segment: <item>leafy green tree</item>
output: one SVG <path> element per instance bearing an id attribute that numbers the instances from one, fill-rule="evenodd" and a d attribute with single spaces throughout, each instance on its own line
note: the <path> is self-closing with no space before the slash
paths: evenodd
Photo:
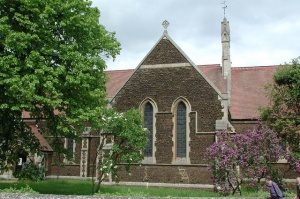
<path id="1" fill-rule="evenodd" d="M 132 109 L 123 113 L 119 113 L 114 109 L 110 109 L 107 113 L 103 118 L 105 124 L 101 136 L 102 138 L 97 150 L 98 165 L 98 183 L 95 192 L 99 191 L 101 183 L 106 179 L 107 175 L 111 174 L 113 178 L 118 178 L 118 173 L 122 167 L 118 164 L 125 163 L 125 168 L 127 172 L 130 172 L 130 167 L 132 163 L 137 163 L 143 160 L 143 156 L 142 152 L 145 148 L 147 144 L 148 140 L 147 135 L 148 131 L 143 128 L 143 123 L 142 118 L 138 110 Z"/>
<path id="2" fill-rule="evenodd" d="M 106 103 L 105 83 L 107 82 L 107 77 L 103 72 L 106 66 L 105 59 L 110 57 L 114 58 L 120 51 L 120 43 L 115 39 L 115 34 L 107 31 L 99 22 L 100 13 L 98 9 L 91 7 L 91 1 L 81 0 L 50 0 L 46 1 L 36 0 L 0 0 L 0 122 L 0 171 L 9 167 L 16 159 L 15 153 L 20 148 L 32 152 L 37 152 L 37 141 L 30 131 L 22 117 L 22 113 L 30 112 L 31 117 L 35 119 L 37 123 L 44 121 L 42 133 L 57 137 L 61 136 L 74 139 L 82 132 L 86 121 L 96 130 L 102 125 L 99 119 L 105 109 Z"/>
<path id="3" fill-rule="evenodd" d="M 277 70 L 274 75 L 274 82 L 266 87 L 267 92 L 270 102 L 269 106 L 260 108 L 261 112 L 261 116 L 263 120 L 267 122 L 272 128 L 276 132 L 278 132 L 282 140 L 288 144 L 289 150 L 292 153 L 300 153 L 300 111 L 300 56 L 299 58 L 293 59 L 291 63 L 287 63 L 281 66 Z"/>

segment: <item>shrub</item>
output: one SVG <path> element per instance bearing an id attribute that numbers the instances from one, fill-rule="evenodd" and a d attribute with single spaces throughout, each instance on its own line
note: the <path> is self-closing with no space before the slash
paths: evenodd
<path id="1" fill-rule="evenodd" d="M 27 180 L 36 181 L 40 181 L 44 179 L 44 174 L 45 172 L 43 168 L 39 168 L 38 165 L 37 165 L 32 162 L 27 162 L 29 163 L 24 163 L 23 166 L 22 170 L 18 173 L 17 178 L 20 180 Z"/>
<path id="2" fill-rule="evenodd" d="M 26 187 L 23 187 L 19 189 L 14 188 L 10 187 L 11 188 L 0 189 L 0 192 L 7 193 L 20 193 L 35 194 L 39 194 L 39 193 L 35 191 L 31 188 L 30 189 L 29 185 L 26 185 Z"/>
<path id="3" fill-rule="evenodd" d="M 272 169 L 270 172 L 270 176 L 272 176 L 272 180 L 278 185 L 281 190 L 285 192 L 289 192 L 289 190 L 287 186 L 287 183 L 283 180 L 282 176 L 277 169 Z"/>
<path id="4" fill-rule="evenodd" d="M 212 171 L 213 175 L 212 179 L 217 191 L 222 195 L 226 196 L 230 194 L 234 195 L 236 193 L 242 193 L 240 188 L 242 184 L 255 189 L 259 190 L 261 181 L 265 176 L 268 171 L 272 171 L 273 163 L 278 161 L 281 156 L 284 155 L 284 152 L 279 144 L 277 133 L 273 132 L 269 127 L 261 123 L 252 130 L 242 133 L 232 134 L 227 131 L 217 132 L 217 141 L 207 148 L 205 156 L 208 162 L 210 171 Z M 278 172 L 274 174 L 275 180 L 282 189 L 286 187 Z M 245 183 L 246 179 L 251 179 L 251 181 Z"/>

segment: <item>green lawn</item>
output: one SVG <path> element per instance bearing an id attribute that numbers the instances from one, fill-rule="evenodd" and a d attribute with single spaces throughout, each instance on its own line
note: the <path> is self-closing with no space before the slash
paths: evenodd
<path id="1" fill-rule="evenodd" d="M 19 189 L 22 187 L 26 187 L 27 185 L 32 189 L 42 194 L 50 194 L 71 195 L 91 195 L 92 193 L 92 185 L 91 181 L 77 180 L 58 180 L 54 179 L 56 180 L 47 180 L 38 182 L 26 181 L 18 181 L 14 182 L 4 181 L 0 181 L 0 192 L 2 188 L 3 189 L 13 187 L 11 188 Z"/>
<path id="2" fill-rule="evenodd" d="M 10 181 L 0 180 L 0 190 L 11 188 L 10 190 L 18 190 L 29 186 L 32 190 L 42 194 L 72 195 L 92 195 L 92 182 L 85 180 L 70 180 L 52 179 L 38 182 L 24 181 L 18 181 L 12 182 Z M 108 186 L 106 185 L 101 187 L 101 195 L 120 196 L 142 196 L 173 197 L 219 197 L 221 196 L 217 193 L 212 192 L 214 191 L 196 189 L 164 188 L 154 188 L 126 186 Z M 269 196 L 268 192 L 254 192 L 243 190 L 243 197 L 267 197 Z M 287 197 L 293 197 L 293 194 L 286 194 Z M 234 197 L 238 197 L 237 193 Z"/>
<path id="3" fill-rule="evenodd" d="M 130 186 L 132 187 L 124 186 L 103 186 L 101 190 L 101 194 L 104 195 L 126 196 L 139 196 L 144 197 L 148 196 L 167 197 L 219 197 L 220 195 L 212 191 L 195 189 L 166 188 L 150 187 L 149 188 L 143 187 L 136 187 Z"/>

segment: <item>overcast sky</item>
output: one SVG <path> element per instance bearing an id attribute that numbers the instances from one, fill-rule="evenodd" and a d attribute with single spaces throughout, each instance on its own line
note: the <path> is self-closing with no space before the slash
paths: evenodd
<path id="1" fill-rule="evenodd" d="M 97 6 L 101 12 L 100 23 L 105 26 L 108 31 L 112 32 L 116 32 L 116 36 L 122 47 L 121 54 L 117 56 L 115 61 L 109 60 L 106 61 L 109 70 L 131 69 L 136 68 L 143 59 L 161 37 L 164 30 L 161 24 L 165 20 L 169 20 L 168 34 L 196 65 L 209 64 L 221 64 L 221 22 L 224 16 L 222 0 L 93 0 L 93 6 Z M 231 59 L 233 67 L 250 66 L 261 66 L 282 64 L 289 61 L 293 58 L 300 56 L 300 0 L 227 0 L 226 18 L 230 22 L 231 44 Z"/>

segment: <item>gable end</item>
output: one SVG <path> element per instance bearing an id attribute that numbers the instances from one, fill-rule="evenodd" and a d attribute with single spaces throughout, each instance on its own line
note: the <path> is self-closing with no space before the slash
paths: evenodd
<path id="1" fill-rule="evenodd" d="M 141 65 L 147 65 L 166 64 L 183 63 L 187 63 L 189 62 L 179 51 L 172 43 L 167 37 L 164 38 L 159 41 L 159 42 L 146 58 Z"/>

